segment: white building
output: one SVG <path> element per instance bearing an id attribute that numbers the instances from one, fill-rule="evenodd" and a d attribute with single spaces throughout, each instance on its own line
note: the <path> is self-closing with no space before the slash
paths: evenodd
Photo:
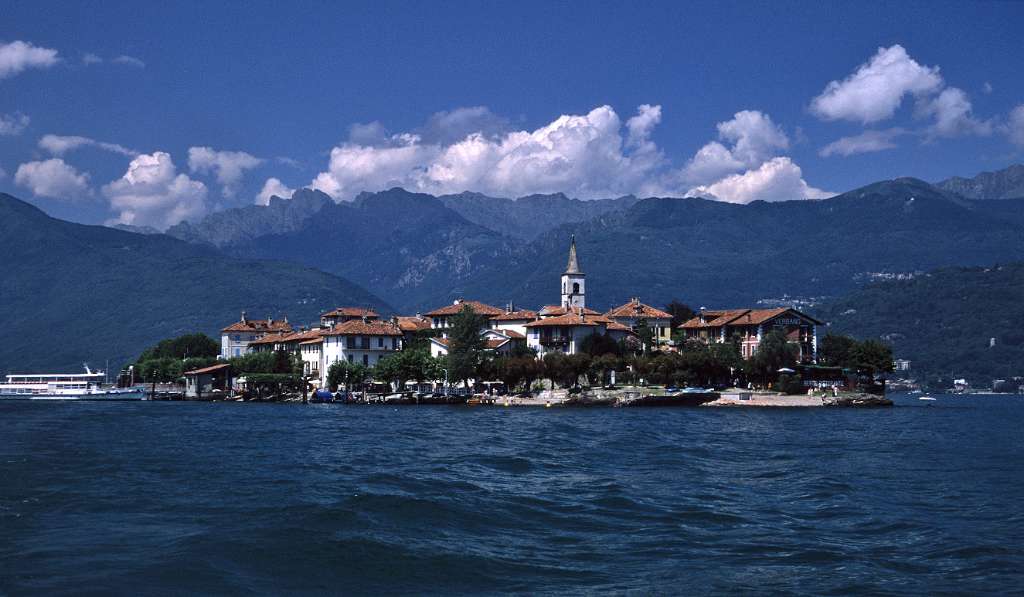
<path id="1" fill-rule="evenodd" d="M 333 329 L 322 332 L 322 362 L 319 369 L 325 373 L 334 362 L 343 361 L 371 366 L 375 365 L 383 358 L 401 349 L 402 331 L 390 322 L 353 320 L 336 325 Z"/>
<path id="2" fill-rule="evenodd" d="M 653 341 L 656 346 L 668 343 L 671 339 L 672 330 L 671 325 L 672 317 L 669 313 L 640 302 L 639 298 L 632 298 L 628 303 L 612 309 L 605 313 L 606 317 L 625 326 L 635 332 L 643 321 L 653 333 Z"/>
<path id="3" fill-rule="evenodd" d="M 221 329 L 221 350 L 219 358 L 224 359 L 239 356 L 247 352 L 250 343 L 263 337 L 269 333 L 292 333 L 292 328 L 288 323 L 287 318 L 276 320 L 269 318 L 265 320 L 254 320 L 248 319 L 245 311 L 243 310 L 240 321 Z"/>

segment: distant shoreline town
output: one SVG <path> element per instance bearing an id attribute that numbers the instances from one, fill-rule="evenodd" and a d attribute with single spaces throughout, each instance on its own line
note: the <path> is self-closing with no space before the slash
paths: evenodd
<path id="1" fill-rule="evenodd" d="M 508 304 L 503 308 L 464 298 L 422 314 L 384 318 L 370 307 L 340 307 L 322 314 L 317 327 L 294 327 L 285 319 L 252 319 L 244 312 L 238 321 L 222 328 L 216 363 L 185 371 L 185 398 L 211 397 L 226 393 L 261 398 L 282 387 L 258 388 L 275 381 L 267 370 L 245 376 L 243 362 L 289 355 L 291 362 L 276 374 L 302 376 L 302 397 L 328 401 L 389 395 L 417 400 L 462 398 L 520 403 L 580 401 L 588 394 L 596 401 L 622 402 L 623 394 L 612 388 L 656 388 L 661 399 L 678 393 L 680 403 L 704 403 L 721 398 L 720 388 L 733 388 L 735 401 L 749 400 L 757 392 L 805 396 L 818 401 L 854 390 L 865 381 L 839 367 L 818 366 L 820 320 L 791 307 L 714 310 L 702 308 L 674 327 L 675 315 L 635 299 L 602 313 L 587 307 L 587 283 L 574 238 L 570 240 L 566 267 L 560 278 L 560 301 L 535 311 Z M 762 345 L 770 342 L 775 353 L 764 363 Z M 657 396 L 649 390 L 631 394 L 632 399 Z"/>

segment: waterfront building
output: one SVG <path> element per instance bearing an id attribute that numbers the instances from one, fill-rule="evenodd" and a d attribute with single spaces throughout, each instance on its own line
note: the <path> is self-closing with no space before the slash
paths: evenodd
<path id="1" fill-rule="evenodd" d="M 190 398 L 200 398 L 215 391 L 228 391 L 231 387 L 231 364 L 222 363 L 216 365 L 184 372 L 185 382 L 185 397 Z"/>
<path id="2" fill-rule="evenodd" d="M 355 320 L 377 320 L 379 317 L 378 313 L 369 308 L 357 307 L 339 307 L 321 315 L 320 319 L 322 327 L 327 328 L 332 327 L 340 323 Z"/>
<path id="3" fill-rule="evenodd" d="M 496 317 L 505 313 L 503 309 L 477 301 L 471 300 L 465 300 L 460 298 L 455 300 L 452 304 L 436 309 L 424 314 L 431 319 L 431 328 L 438 330 L 441 337 L 447 337 L 447 329 L 451 327 L 450 319 L 461 311 L 465 306 L 469 306 L 472 311 L 478 315 L 484 316 L 489 321 L 481 331 L 491 328 L 490 323 L 491 318 Z"/>
<path id="4" fill-rule="evenodd" d="M 303 371 L 313 385 L 320 385 L 323 381 L 324 372 L 321 367 L 323 360 L 323 348 L 324 340 L 321 334 L 316 337 L 303 340 L 298 343 L 298 351 L 303 364 Z"/>
<path id="5" fill-rule="evenodd" d="M 562 352 L 568 354 L 575 354 L 580 351 L 583 340 L 591 334 L 603 334 L 607 332 L 610 321 L 601 314 L 587 314 L 582 307 L 574 311 L 562 315 L 544 317 L 526 325 L 527 335 L 526 341 L 528 347 L 534 349 L 540 357 L 549 352 Z"/>
<path id="6" fill-rule="evenodd" d="M 612 309 L 605 313 L 606 317 L 629 328 L 632 332 L 636 332 L 638 327 L 642 324 L 646 324 L 651 330 L 653 334 L 653 340 L 655 347 L 670 343 L 672 331 L 671 324 L 671 314 L 640 302 L 639 298 L 632 298 L 628 303 Z"/>
<path id="7" fill-rule="evenodd" d="M 403 334 L 399 327 L 390 322 L 367 320 L 349 320 L 321 333 L 322 343 L 322 362 L 319 370 L 325 373 L 334 362 L 343 361 L 371 366 L 375 365 L 383 358 L 401 349 Z"/>
<path id="8" fill-rule="evenodd" d="M 905 372 L 911 370 L 911 361 L 906 359 L 895 359 L 893 362 L 893 371 Z"/>
<path id="9" fill-rule="evenodd" d="M 678 327 L 684 332 L 686 340 L 696 340 L 711 343 L 738 342 L 741 357 L 747 359 L 754 355 L 763 336 L 774 329 L 781 329 L 789 342 L 798 348 L 798 361 L 802 363 L 815 362 L 817 357 L 817 327 L 821 322 L 795 309 L 785 307 L 770 309 L 751 309 L 707 310 L 702 308 L 697 316 Z"/>
<path id="10" fill-rule="evenodd" d="M 287 317 L 282 320 L 275 320 L 271 318 L 264 320 L 258 320 L 248 319 L 245 311 L 242 311 L 241 320 L 226 327 L 221 330 L 221 350 L 219 358 L 224 359 L 241 355 L 247 352 L 251 342 L 258 340 L 269 334 L 292 332 L 292 327 L 288 324 Z"/>

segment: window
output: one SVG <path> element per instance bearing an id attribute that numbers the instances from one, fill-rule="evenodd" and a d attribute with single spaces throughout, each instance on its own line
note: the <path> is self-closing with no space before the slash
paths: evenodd
<path id="1" fill-rule="evenodd" d="M 380 336 L 382 337 L 378 337 L 378 348 L 383 348 L 384 346 L 384 337 Z"/>
<path id="2" fill-rule="evenodd" d="M 240 350 L 239 348 L 235 348 L 234 351 L 234 356 L 240 356 Z"/>
<path id="3" fill-rule="evenodd" d="M 369 360 L 368 355 L 364 354 L 362 358 L 363 358 L 363 363 L 364 365 L 368 365 L 369 364 Z"/>
<path id="4" fill-rule="evenodd" d="M 580 286 L 578 282 L 574 283 L 573 284 L 573 294 L 579 294 L 580 292 Z"/>
<path id="5" fill-rule="evenodd" d="M 233 340 L 236 342 L 240 341 L 240 336 L 239 334 L 235 334 L 234 336 L 233 334 Z"/>
<path id="6" fill-rule="evenodd" d="M 352 354 L 347 355 L 347 357 L 348 363 L 352 363 L 354 359 Z"/>

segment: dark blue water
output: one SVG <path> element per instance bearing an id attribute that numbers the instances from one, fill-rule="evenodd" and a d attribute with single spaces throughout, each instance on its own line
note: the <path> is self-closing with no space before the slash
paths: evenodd
<path id="1" fill-rule="evenodd" d="M 638 592 L 646 594 L 725 592 L 860 593 L 1013 592 L 1024 584 L 1024 397 L 941 398 L 933 407 L 904 396 L 893 409 L 540 409 L 480 407 L 384 407 L 174 403 L 0 403 L 0 593 L 349 593 Z"/>

